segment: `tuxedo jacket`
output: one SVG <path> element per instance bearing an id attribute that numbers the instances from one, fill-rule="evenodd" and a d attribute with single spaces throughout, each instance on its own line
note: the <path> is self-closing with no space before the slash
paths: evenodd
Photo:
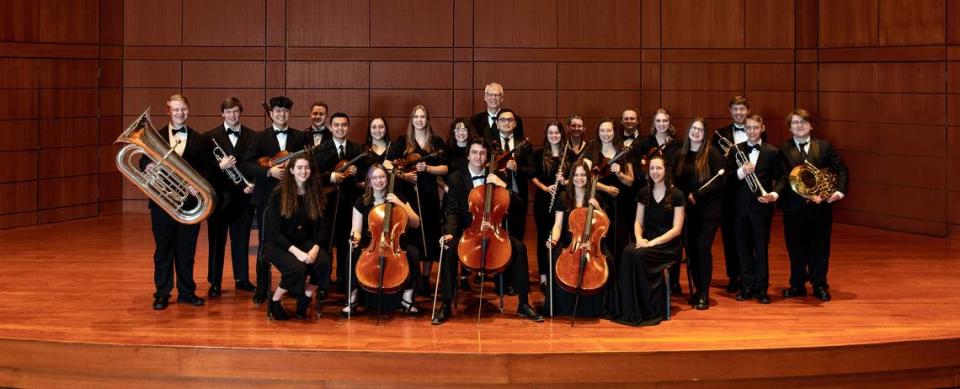
<path id="1" fill-rule="evenodd" d="M 332 134 L 328 127 L 322 133 L 321 145 L 332 142 L 333 138 Z M 303 131 L 308 135 L 306 146 L 315 146 L 314 141 L 313 130 L 312 128 L 308 128 Z"/>
<path id="2" fill-rule="evenodd" d="M 181 157 L 201 176 L 209 180 L 208 167 L 208 160 L 206 156 L 207 146 L 207 139 L 205 135 L 198 132 L 186 125 L 187 135 L 187 140 Z M 166 125 L 156 130 L 163 140 L 169 142 L 169 125 Z M 152 161 L 145 157 L 140 159 L 139 164 L 141 171 Z M 160 208 L 152 200 L 148 203 L 151 208 Z M 188 209 L 191 206 L 187 205 Z"/>
<path id="3" fill-rule="evenodd" d="M 528 201 L 529 181 L 536 176 L 536 169 L 531 160 L 533 153 L 533 149 L 531 143 L 519 148 L 514 151 L 514 158 L 517 164 L 517 169 L 514 173 L 508 170 L 503 180 L 508 184 L 508 190 L 512 191 L 512 187 L 510 184 L 511 175 L 515 178 L 518 190 L 515 194 L 524 202 Z M 503 149 L 501 139 L 497 131 L 493 136 L 494 139 L 490 142 L 490 147 L 495 147 L 498 151 L 497 155 L 501 155 Z M 515 133 L 513 134 L 513 145 L 518 145 L 524 140 Z"/>
<path id="4" fill-rule="evenodd" d="M 468 200 L 470 191 L 474 188 L 473 185 L 472 175 L 469 168 L 452 173 L 447 176 L 448 191 L 446 195 L 445 208 L 445 223 L 443 227 L 443 233 L 456 236 L 462 233 L 472 222 L 472 215 L 469 210 L 469 205 Z"/>
<path id="5" fill-rule="evenodd" d="M 488 118 L 489 116 L 486 110 L 484 110 L 472 116 L 471 123 L 476 133 L 488 140 L 492 140 L 498 136 L 499 132 L 496 126 L 496 122 L 495 119 L 492 127 L 490 124 Z M 514 136 L 518 139 L 524 139 L 524 132 L 522 119 L 519 115 L 515 113 L 516 125 L 514 132 Z"/>
<path id="6" fill-rule="evenodd" d="M 330 142 L 323 141 L 317 150 L 313 151 L 314 166 L 322 182 L 326 185 L 335 185 L 331 182 L 330 177 L 336 166 L 341 160 L 338 155 L 336 143 L 331 140 Z M 358 183 L 365 179 L 366 173 L 363 158 L 354 164 L 357 168 L 357 173 L 343 181 L 340 185 L 341 205 L 348 204 L 351 208 L 354 201 L 359 194 Z M 360 155 L 363 151 L 363 146 L 348 140 L 345 145 L 345 155 L 343 160 L 348 161 Z"/>
<path id="7" fill-rule="evenodd" d="M 249 179 L 255 181 L 255 187 L 253 195 L 253 201 L 258 207 L 266 205 L 270 194 L 278 181 L 272 177 L 268 177 L 268 169 L 264 168 L 256 162 L 261 157 L 272 157 L 282 151 L 272 126 L 261 132 L 251 141 L 244 153 L 240 167 L 244 175 Z M 292 153 L 304 149 L 310 141 L 310 135 L 305 132 L 288 127 L 285 150 Z"/>
<path id="8" fill-rule="evenodd" d="M 781 185 L 785 190 L 780 195 L 779 203 L 782 209 L 789 211 L 800 210 L 808 201 L 794 192 L 790 186 L 789 181 L 790 170 L 804 162 L 794 139 L 789 139 L 780 146 L 782 169 Z M 808 146 L 807 161 L 819 168 L 830 168 L 837 176 L 837 191 L 846 194 L 848 185 L 848 170 L 833 147 L 827 140 L 811 138 Z M 821 206 L 830 206 L 830 203 L 822 202 Z"/>
<path id="9" fill-rule="evenodd" d="M 779 148 L 766 142 L 761 142 L 761 147 L 754 172 L 764 189 L 768 192 L 777 192 L 779 196 L 783 196 L 780 177 L 782 171 Z M 738 166 L 735 157 L 730 157 L 728 161 L 727 169 L 735 181 L 733 192 L 735 204 L 736 214 L 742 217 L 756 209 L 772 210 L 772 204 L 761 204 L 757 199 L 760 195 L 760 191 L 751 192 L 745 178 L 740 180 L 737 172 Z M 749 159 L 749 153 L 747 149 L 747 141 L 735 145 L 740 148 Z M 732 156 L 735 151 L 731 151 Z"/>
<path id="10" fill-rule="evenodd" d="M 208 168 L 210 182 L 216 190 L 219 202 L 217 210 L 236 209 L 250 204 L 251 196 L 243 192 L 243 184 L 236 184 L 229 177 L 226 172 L 219 168 L 219 163 L 213 155 L 213 151 L 215 147 L 214 140 L 221 147 L 227 156 L 234 156 L 237 161 L 236 167 L 240 167 L 244 154 L 258 134 L 253 130 L 241 124 L 241 131 L 235 147 L 231 142 L 223 124 L 205 133 L 208 141 L 206 155 L 208 159 Z M 253 178 L 243 174 L 251 183 L 255 182 Z"/>

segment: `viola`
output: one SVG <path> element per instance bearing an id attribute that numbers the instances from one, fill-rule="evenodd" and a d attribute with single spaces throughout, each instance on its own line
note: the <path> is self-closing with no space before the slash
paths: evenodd
<path id="1" fill-rule="evenodd" d="M 407 173 L 415 171 L 415 165 L 421 162 L 425 162 L 429 160 L 437 158 L 443 154 L 443 150 L 439 150 L 435 152 L 426 154 L 414 153 L 410 153 L 403 157 L 396 160 L 394 164 L 400 166 L 402 172 Z"/>
<path id="2" fill-rule="evenodd" d="M 271 157 L 260 157 L 257 161 L 260 166 L 267 169 L 280 165 L 302 154 L 311 154 L 318 145 L 314 145 L 292 153 L 286 150 L 282 150 Z"/>
<path id="3" fill-rule="evenodd" d="M 515 160 L 515 154 L 517 150 L 527 146 L 530 144 L 530 138 L 526 138 L 516 145 L 510 151 L 500 154 L 496 161 L 496 166 L 500 167 L 496 171 L 503 172 L 507 170 L 506 165 L 508 161 Z"/>
<path id="4" fill-rule="evenodd" d="M 656 155 L 663 155 L 663 151 L 673 140 L 671 139 L 666 142 L 660 145 L 651 147 L 642 155 L 641 160 L 641 169 L 646 173 L 649 160 Z"/>
<path id="5" fill-rule="evenodd" d="M 509 265 L 512 247 L 508 233 L 502 226 L 502 221 L 508 210 L 510 201 L 510 193 L 504 188 L 498 186 L 491 182 L 473 188 L 468 196 L 468 207 L 472 217 L 471 223 L 463 232 L 457 247 L 460 261 L 467 269 L 485 274 L 495 274 L 501 272 Z M 500 159 L 494 154 L 488 167 L 488 172 L 497 171 L 497 163 Z"/>
<path id="6" fill-rule="evenodd" d="M 598 166 L 599 174 L 607 178 L 611 174 L 610 167 L 615 163 L 619 163 L 625 156 L 629 154 L 632 148 L 632 145 L 624 147 L 620 152 L 615 154 L 612 158 L 608 159 L 602 157 L 602 153 L 599 153 L 601 157 L 604 161 Z"/>
<path id="7" fill-rule="evenodd" d="M 372 208 L 368 215 L 368 225 L 372 238 L 368 246 L 360 253 L 356 267 L 356 274 L 359 284 L 366 290 L 379 295 L 394 293 L 401 290 L 408 278 L 410 271 L 406 252 L 402 250 L 399 242 L 406 229 L 407 217 L 403 208 L 397 207 L 388 201 Z M 387 190 L 387 195 L 393 193 L 397 168 L 393 168 L 390 174 Z"/>
<path id="8" fill-rule="evenodd" d="M 608 279 L 609 273 L 606 257 L 601 248 L 601 241 L 609 229 L 610 221 L 607 215 L 601 209 L 597 209 L 588 200 L 594 198 L 598 177 L 594 176 L 591 181 L 589 192 L 586 198 L 586 206 L 575 209 L 569 215 L 569 230 L 573 238 L 571 244 L 559 254 L 555 267 L 556 278 L 561 288 L 577 295 L 591 295 L 601 292 Z"/>

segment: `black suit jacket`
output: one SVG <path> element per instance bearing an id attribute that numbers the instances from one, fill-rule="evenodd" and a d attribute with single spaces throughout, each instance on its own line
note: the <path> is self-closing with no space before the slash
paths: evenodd
<path id="1" fill-rule="evenodd" d="M 245 152 L 240 166 L 241 170 L 248 179 L 255 180 L 255 187 L 253 195 L 253 201 L 258 207 L 265 205 L 278 180 L 268 176 L 268 169 L 261 167 L 256 161 L 261 157 L 272 157 L 281 151 L 277 138 L 271 126 L 258 134 L 250 143 Z M 292 152 L 303 150 L 309 142 L 309 134 L 292 128 L 288 128 L 285 151 Z"/>
<path id="2" fill-rule="evenodd" d="M 496 127 L 496 121 L 491 128 L 491 126 L 488 120 L 488 112 L 485 110 L 473 115 L 471 119 L 471 123 L 476 133 L 484 137 L 485 139 L 492 140 L 498 136 L 499 132 Z M 514 132 L 514 136 L 518 139 L 524 139 L 524 132 L 522 119 L 519 115 L 515 113 L 516 125 Z"/>
<path id="3" fill-rule="evenodd" d="M 447 176 L 448 191 L 445 200 L 445 224 L 443 230 L 444 234 L 458 235 L 472 223 L 472 215 L 469 211 L 468 200 L 469 193 L 473 188 L 472 176 L 468 168 L 452 173 Z"/>
<path id="4" fill-rule="evenodd" d="M 782 209 L 790 211 L 800 210 L 808 201 L 804 198 L 798 195 L 790 188 L 789 179 L 790 172 L 794 167 L 804 163 L 794 139 L 788 139 L 780 147 L 782 169 L 781 186 L 785 190 L 780 195 L 779 203 Z M 808 156 L 807 160 L 817 168 L 829 168 L 837 174 L 837 191 L 846 194 L 848 185 L 848 170 L 831 144 L 826 140 L 811 138 L 808 148 Z M 824 201 L 819 205 L 828 206 L 832 205 Z"/>
<path id="5" fill-rule="evenodd" d="M 763 188 L 768 192 L 776 192 L 783 197 L 780 178 L 782 170 L 779 148 L 766 142 L 761 142 L 761 148 L 756 164 L 755 173 Z M 737 173 L 738 168 L 735 158 L 731 158 L 727 168 L 731 173 L 734 180 L 734 192 L 737 216 L 743 216 L 757 209 L 762 209 L 772 211 L 773 205 L 760 203 L 757 199 L 760 195 L 759 190 L 755 193 L 750 191 L 746 179 L 740 180 Z M 747 142 L 743 142 L 736 145 L 749 157 L 747 150 Z"/>
<path id="6" fill-rule="evenodd" d="M 243 185 L 234 183 L 225 172 L 219 168 L 219 164 L 213 154 L 215 140 L 228 156 L 234 156 L 237 160 L 237 168 L 241 165 L 244 154 L 258 134 L 253 130 L 241 124 L 241 131 L 236 146 L 231 143 L 223 124 L 205 133 L 208 141 L 207 147 L 208 167 L 210 182 L 216 190 L 219 202 L 217 210 L 222 211 L 239 209 L 250 204 L 251 196 L 243 192 Z M 251 183 L 255 183 L 254 179 L 243 174 Z"/>
<path id="7" fill-rule="evenodd" d="M 205 135 L 198 132 L 186 125 L 187 135 L 187 140 L 181 157 L 201 176 L 209 180 L 208 167 L 208 161 L 206 156 L 207 146 L 207 140 Z M 168 124 L 156 130 L 163 140 L 168 141 L 170 133 Z M 139 163 L 140 170 L 144 170 L 151 160 L 142 157 Z M 152 200 L 148 203 L 151 208 L 160 208 Z M 188 203 L 187 208 L 191 207 Z"/>
<path id="8" fill-rule="evenodd" d="M 333 138 L 332 134 L 329 128 L 325 128 L 322 134 L 321 144 L 324 144 L 332 142 Z M 313 131 L 313 127 L 303 130 L 308 135 L 307 142 L 307 146 L 315 146 Z"/>
<path id="9" fill-rule="evenodd" d="M 335 142 L 331 141 L 329 142 L 323 141 L 317 150 L 313 152 L 314 165 L 317 171 L 320 175 L 321 182 L 325 184 L 333 185 L 330 178 L 336 166 L 341 160 L 338 156 Z M 359 194 L 358 183 L 362 181 L 366 175 L 363 158 L 355 163 L 357 167 L 357 174 L 348 178 L 341 183 L 341 206 L 345 199 L 348 200 L 349 207 L 353 207 L 353 202 Z M 345 146 L 345 156 L 343 160 L 348 161 L 360 155 L 363 151 L 363 147 L 360 145 L 348 140 Z"/>
<path id="10" fill-rule="evenodd" d="M 507 189 L 512 191 L 512 187 L 510 184 L 511 174 L 516 180 L 518 190 L 516 194 L 522 202 L 528 201 L 529 183 L 536 174 L 536 169 L 531 160 L 533 153 L 533 149 L 531 143 L 518 148 L 514 151 L 514 158 L 517 164 L 517 169 L 515 173 L 508 170 L 504 180 L 508 185 Z M 500 156 L 503 149 L 498 131 L 494 134 L 494 139 L 491 143 L 491 147 L 496 147 Z M 524 140 L 515 133 L 513 136 L 513 145 L 518 145 Z"/>

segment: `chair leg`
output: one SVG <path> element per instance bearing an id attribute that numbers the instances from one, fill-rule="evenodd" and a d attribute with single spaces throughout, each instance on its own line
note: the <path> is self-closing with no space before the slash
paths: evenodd
<path id="1" fill-rule="evenodd" d="M 671 299 L 670 276 L 670 268 L 668 265 L 663 271 L 665 295 L 665 316 L 664 320 L 670 320 L 671 314 L 671 310 L 670 303 Z"/>
<path id="2" fill-rule="evenodd" d="M 688 285 L 689 295 L 692 299 L 694 295 L 694 289 L 693 278 L 690 267 L 690 262 L 689 258 L 686 258 L 685 260 L 687 267 L 686 265 L 687 270 L 686 272 L 688 281 Z"/>

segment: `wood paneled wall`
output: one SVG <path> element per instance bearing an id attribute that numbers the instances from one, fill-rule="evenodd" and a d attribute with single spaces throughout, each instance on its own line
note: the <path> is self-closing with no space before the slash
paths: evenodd
<path id="1" fill-rule="evenodd" d="M 97 0 L 47 0 L 43 1 L 1 1 L 0 6 L 4 11 L 0 16 L 0 161 L 0 228 L 21 226 L 95 216 L 103 212 L 120 210 L 121 201 L 120 177 L 112 166 L 113 151 L 110 145 L 116 127 L 121 124 L 122 82 L 119 72 L 121 68 L 122 21 L 114 9 L 123 3 Z"/>
<path id="2" fill-rule="evenodd" d="M 812 0 L 600 0 L 590 4 L 569 0 L 245 0 L 229 2 L 175 0 L 164 2 L 86 0 L 48 9 L 48 1 L 14 2 L 10 20 L 38 20 L 34 23 L 4 23 L 2 42 L 37 42 L 28 53 L 46 50 L 50 39 L 74 64 L 45 68 L 42 63 L 56 59 L 27 58 L 3 65 L 14 70 L 0 73 L 5 103 L 0 107 L 3 155 L 31 159 L 29 150 L 70 148 L 76 158 L 99 158 L 93 169 L 82 170 L 83 163 L 39 167 L 31 174 L 15 168 L 0 172 L 3 184 L 30 187 L 3 190 L 18 194 L 17 201 L 3 201 L 0 221 L 42 206 L 25 194 L 52 175 L 71 189 L 50 204 L 66 204 L 82 190 L 62 176 L 97 174 L 100 204 L 124 198 L 124 210 L 144 211 L 143 196 L 114 173 L 105 151 L 110 140 L 146 106 L 152 106 L 155 124 L 162 125 L 164 99 L 180 91 L 192 100 L 190 125 L 202 131 L 217 126 L 219 101 L 234 94 L 248 107 L 244 123 L 257 129 L 267 125 L 257 103 L 281 93 L 295 99 L 293 127 L 307 127 L 309 104 L 319 99 L 355 117 L 353 138 L 360 140 L 370 116 L 385 116 L 394 135 L 403 132 L 411 106 L 421 103 L 430 108 L 435 131 L 445 135 L 451 119 L 483 110 L 482 86 L 494 80 L 506 86 L 505 104 L 524 116 L 527 134 L 539 145 L 545 122 L 576 112 L 585 115 L 592 135 L 599 117 L 617 116 L 624 107 L 639 107 L 646 128 L 652 111 L 661 105 L 672 111 L 676 127 L 683 128 L 694 115 L 706 116 L 712 129 L 729 121 L 726 102 L 734 94 L 748 95 L 756 112 L 766 116 L 770 141 L 777 144 L 789 136 L 781 117 L 796 105 L 810 109 L 815 115 L 815 131 L 834 142 L 851 168 L 851 194 L 838 208 L 838 218 L 844 222 L 944 236 L 960 223 L 960 172 L 960 64 L 960 0 L 854 0 L 837 2 Z M 39 142 L 45 120 L 63 131 L 53 120 L 68 121 L 67 127 L 97 128 L 97 143 L 76 147 L 90 138 L 61 136 L 57 143 Z M 68 80 L 54 86 L 22 77 L 2 78 L 22 68 L 53 75 L 60 70 Z M 86 18 L 41 29 L 39 23 L 62 14 Z M 99 82 L 74 76 L 84 65 L 101 70 Z M 38 135 L 31 137 L 5 128 L 26 124 Z M 41 101 L 68 103 L 71 109 L 40 107 Z M 99 107 L 78 101 L 96 92 Z"/>

